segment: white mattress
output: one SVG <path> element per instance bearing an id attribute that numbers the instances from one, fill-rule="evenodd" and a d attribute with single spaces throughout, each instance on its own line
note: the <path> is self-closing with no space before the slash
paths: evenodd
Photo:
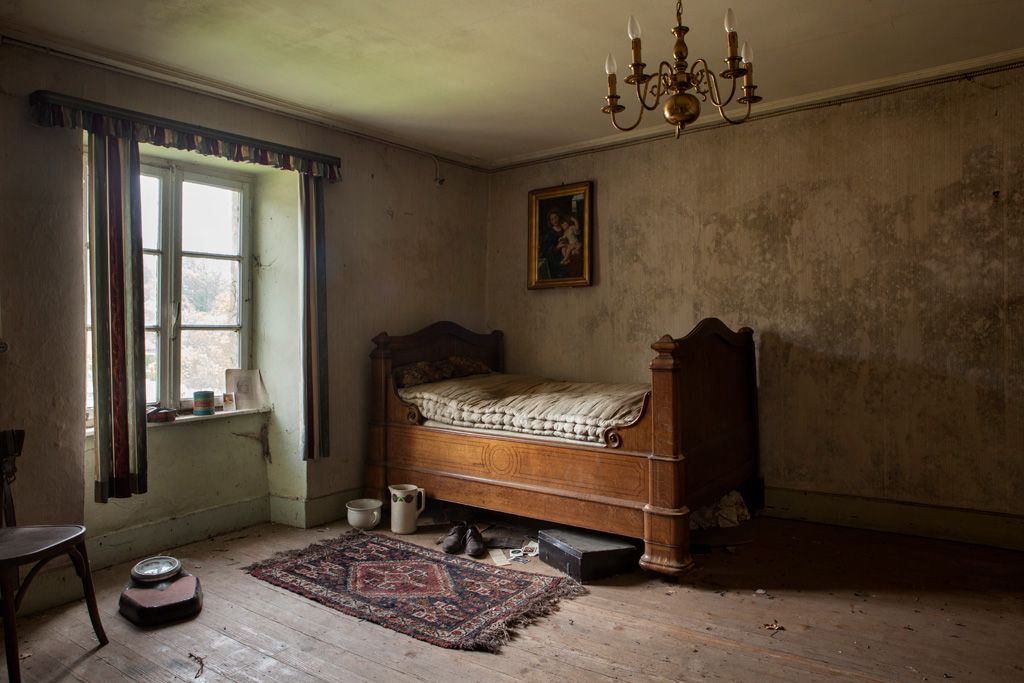
<path id="1" fill-rule="evenodd" d="M 397 390 L 402 399 L 417 406 L 425 419 L 452 426 L 565 439 L 594 444 L 604 444 L 604 434 L 607 429 L 629 425 L 640 417 L 645 397 L 650 391 L 649 385 L 569 382 L 519 375 L 493 373 L 423 384 Z"/>

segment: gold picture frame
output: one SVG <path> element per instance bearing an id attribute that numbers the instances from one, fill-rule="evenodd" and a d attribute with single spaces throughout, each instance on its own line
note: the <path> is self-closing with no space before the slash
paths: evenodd
<path id="1" fill-rule="evenodd" d="M 530 191 L 529 196 L 528 289 L 585 286 L 591 286 L 591 227 L 593 182 L 588 181 Z"/>

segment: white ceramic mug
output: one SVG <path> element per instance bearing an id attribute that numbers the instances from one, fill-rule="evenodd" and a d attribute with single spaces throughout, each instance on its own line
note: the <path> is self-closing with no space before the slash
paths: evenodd
<path id="1" fill-rule="evenodd" d="M 381 520 L 382 514 L 382 501 L 375 499 L 357 499 L 347 503 L 347 518 L 349 525 L 357 529 L 368 530 L 377 526 Z"/>
<path id="2" fill-rule="evenodd" d="M 410 534 L 415 533 L 417 526 L 416 522 L 419 515 L 425 507 L 425 490 L 412 484 L 400 484 L 388 486 L 391 496 L 391 529 L 394 534 Z"/>

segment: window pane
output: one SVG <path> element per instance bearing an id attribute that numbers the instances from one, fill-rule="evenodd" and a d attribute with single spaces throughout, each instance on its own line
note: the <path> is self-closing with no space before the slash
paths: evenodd
<path id="1" fill-rule="evenodd" d="M 181 335 L 181 374 L 180 385 L 182 398 L 192 398 L 193 391 L 212 390 L 218 394 L 224 393 L 225 369 L 239 367 L 239 335 L 237 331 L 182 330 Z"/>
<path id="2" fill-rule="evenodd" d="M 222 254 L 238 254 L 241 210 L 241 195 L 239 191 L 191 182 L 184 182 L 182 186 L 182 250 L 187 251 Z"/>
<path id="3" fill-rule="evenodd" d="M 144 266 L 143 289 L 145 313 L 144 317 L 146 326 L 152 326 L 159 325 L 159 288 L 160 256 L 155 254 L 143 254 L 143 261 Z"/>
<path id="4" fill-rule="evenodd" d="M 239 262 L 197 257 L 182 257 L 182 323 L 186 325 L 238 325 Z"/>
<path id="5" fill-rule="evenodd" d="M 160 178 L 142 175 L 141 180 L 141 207 L 143 242 L 144 248 L 160 249 Z"/>
<path id="6" fill-rule="evenodd" d="M 145 334 L 145 358 L 146 380 L 146 399 L 147 403 L 159 403 L 159 331 L 147 331 Z"/>

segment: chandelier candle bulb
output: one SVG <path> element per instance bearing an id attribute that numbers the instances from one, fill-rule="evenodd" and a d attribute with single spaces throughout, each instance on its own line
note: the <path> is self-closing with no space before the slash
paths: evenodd
<path id="1" fill-rule="evenodd" d="M 638 40 L 641 36 L 641 29 L 639 23 L 632 14 L 628 19 L 627 29 L 628 37 L 632 40 Z"/>
<path id="2" fill-rule="evenodd" d="M 616 97 L 616 79 L 617 65 L 613 55 L 609 53 L 606 59 L 605 65 L 605 69 L 608 79 L 608 97 L 612 98 Z M 609 98 L 609 105 L 614 104 Z"/>
<path id="3" fill-rule="evenodd" d="M 752 60 L 753 54 L 748 42 L 744 42 L 741 52 L 742 59 L 746 70 L 743 83 L 744 87 L 745 88 L 753 86 L 753 71 Z"/>
<path id="4" fill-rule="evenodd" d="M 643 66 L 641 55 L 641 29 L 635 17 L 631 15 L 628 22 L 627 31 L 629 37 L 631 41 L 632 57 L 632 67 L 634 76 L 640 76 L 643 72 Z"/>
<path id="5" fill-rule="evenodd" d="M 724 27 L 727 34 L 727 56 L 726 60 L 732 68 L 733 65 L 731 61 L 737 57 L 738 43 L 738 37 L 736 31 L 736 25 L 735 16 L 732 8 L 728 8 L 724 20 Z"/>

